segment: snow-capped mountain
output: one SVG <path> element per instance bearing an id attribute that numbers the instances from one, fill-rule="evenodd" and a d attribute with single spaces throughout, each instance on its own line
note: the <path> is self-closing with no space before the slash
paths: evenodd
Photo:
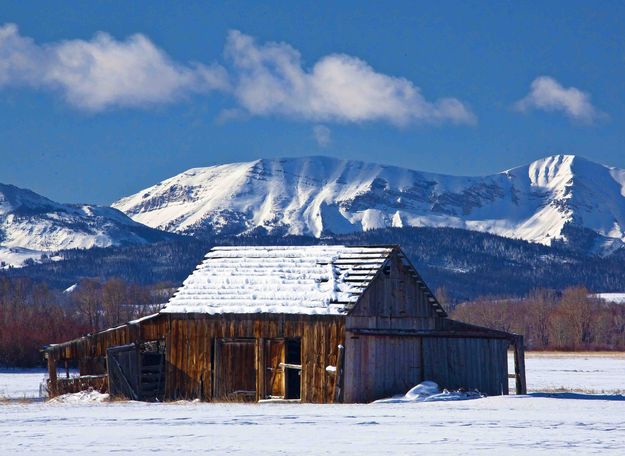
<path id="1" fill-rule="evenodd" d="M 443 226 L 482 231 L 549 245 L 554 239 L 566 239 L 567 230 L 579 228 L 596 233 L 596 247 L 619 247 L 625 240 L 625 171 L 602 165 L 571 155 L 556 155 L 493 175 L 478 177 L 461 177 L 421 172 L 392 166 L 322 157 L 271 159 L 191 169 L 112 204 L 136 221 L 152 227 L 178 233 L 201 235 L 216 233 L 242 233 L 261 228 L 271 233 L 321 236 L 326 233 L 344 233 L 386 227 L 421 226 Z"/>
<path id="2" fill-rule="evenodd" d="M 28 259 L 38 260 L 44 254 L 64 249 L 103 247 L 115 245 L 145 243 L 170 238 L 171 234 L 158 231 L 135 222 L 116 209 L 101 206 L 60 204 L 28 190 L 9 185 L 0 184 L 0 265 L 5 266 L 20 266 Z"/>

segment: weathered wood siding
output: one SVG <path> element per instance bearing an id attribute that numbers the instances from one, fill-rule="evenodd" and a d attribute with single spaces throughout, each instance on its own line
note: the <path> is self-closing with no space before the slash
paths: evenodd
<path id="1" fill-rule="evenodd" d="M 67 360 L 77 360 L 80 375 L 98 375 L 106 373 L 105 365 L 106 351 L 109 347 L 128 344 L 140 338 L 138 325 L 125 325 L 88 336 L 47 349 L 48 357 L 53 359 L 55 362 Z"/>
<path id="2" fill-rule="evenodd" d="M 214 399 L 226 401 L 256 401 L 257 376 L 256 361 L 256 339 L 242 339 L 216 339 L 214 359 L 220 360 L 215 364 L 214 381 Z"/>
<path id="3" fill-rule="evenodd" d="M 399 394 L 404 394 L 412 387 L 425 380 L 430 380 L 438 383 L 440 387 L 455 390 L 462 388 L 470 390 L 476 389 L 483 393 L 490 395 L 508 394 L 507 357 L 508 340 L 497 338 L 418 336 L 403 335 L 399 336 L 385 335 L 356 335 L 347 331 L 345 362 L 345 402 L 367 402 Z"/>
<path id="4" fill-rule="evenodd" d="M 359 402 L 368 402 L 378 399 L 404 393 L 423 380 L 422 352 L 421 337 L 395 336 L 356 336 L 348 333 L 346 338 L 344 399 L 346 403 Z"/>
<path id="5" fill-rule="evenodd" d="M 67 342 L 49 347 L 46 351 L 51 379 L 55 377 L 52 371 L 59 362 L 69 361 L 77 363 L 80 376 L 106 375 L 106 357 L 108 348 L 143 341 L 156 340 L 165 337 L 166 321 L 160 315 L 136 323 L 123 325 Z M 72 391 L 64 389 L 62 384 L 51 386 L 50 390 L 51 396 Z"/>
<path id="6" fill-rule="evenodd" d="M 379 271 L 355 307 L 346 318 L 345 387 L 345 402 L 369 402 L 376 399 L 404 393 L 413 386 L 424 380 L 436 381 L 442 387 L 456 389 L 460 388 L 475 389 L 490 395 L 508 393 L 507 364 L 507 349 L 509 342 L 504 333 L 496 334 L 486 329 L 454 322 L 444 317 L 443 313 L 437 312 L 430 292 L 415 271 L 403 262 L 399 253 L 393 253 L 384 268 Z"/>
<path id="7" fill-rule="evenodd" d="M 134 324 L 125 325 L 49 348 L 47 352 L 52 364 L 64 360 L 78 360 L 81 375 L 105 374 L 106 350 L 110 347 L 165 338 L 166 351 L 166 376 L 165 399 L 193 399 L 212 400 L 215 392 L 213 384 L 215 373 L 213 369 L 215 345 L 219 339 L 238 338 L 264 339 L 301 338 L 301 401 L 306 402 L 333 402 L 335 377 L 326 371 L 327 366 L 336 364 L 339 344 L 344 343 L 344 317 L 335 316 L 279 315 L 172 315 L 162 314 L 157 317 Z M 271 374 L 262 369 L 258 373 L 260 360 L 265 358 L 265 352 L 259 353 L 261 345 L 257 342 L 255 359 L 259 392 L 261 398 L 267 394 L 266 382 L 271 381 Z M 230 368 L 232 376 L 243 375 L 250 370 L 243 369 L 240 373 L 234 365 Z"/>
<path id="8" fill-rule="evenodd" d="M 393 329 L 434 329 L 439 317 L 430 301 L 430 297 L 424 284 L 411 267 L 404 264 L 401 258 L 397 253 L 393 253 L 386 265 L 377 275 L 362 295 L 358 303 L 346 318 L 346 328 Z"/>
<path id="9" fill-rule="evenodd" d="M 205 400 L 212 400 L 214 389 L 213 383 L 214 375 L 213 363 L 215 341 L 224 338 L 246 338 L 259 339 L 301 338 L 302 371 L 301 376 L 301 402 L 327 403 L 333 401 L 334 385 L 335 378 L 325 370 L 328 365 L 336 365 L 338 345 L 344 343 L 344 318 L 331 316 L 284 315 L 226 315 L 210 316 L 200 315 L 171 315 L 167 317 L 170 329 L 167 333 L 166 346 L 166 388 L 165 397 L 170 400 L 199 398 Z M 257 353 L 257 359 L 265 358 L 264 354 Z M 236 375 L 236 368 L 232 365 L 232 375 Z M 266 372 L 259 373 L 257 368 L 257 376 L 265 376 Z M 264 389 L 259 382 L 258 388 Z"/>
<path id="10" fill-rule="evenodd" d="M 379 335 L 354 335 L 350 330 L 362 329 L 377 330 L 433 330 L 439 318 L 420 279 L 412 269 L 404 263 L 398 253 L 393 253 L 384 268 L 379 271 L 354 308 L 346 318 L 345 369 L 344 402 L 366 402 L 403 393 L 423 380 L 422 349 L 420 337 Z"/>
<path id="11" fill-rule="evenodd" d="M 507 358 L 508 340 L 492 338 L 468 338 L 456 337 L 452 338 L 440 337 L 425 337 L 422 342 L 424 379 L 435 381 L 443 388 L 454 389 L 464 388 L 471 390 L 476 389 L 483 393 L 490 395 L 508 394 Z"/>

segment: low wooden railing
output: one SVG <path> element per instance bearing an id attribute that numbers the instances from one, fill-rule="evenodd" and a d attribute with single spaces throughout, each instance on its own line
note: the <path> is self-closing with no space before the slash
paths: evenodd
<path id="1" fill-rule="evenodd" d="M 106 393 L 108 388 L 108 375 L 84 375 L 86 376 L 81 376 L 65 378 L 57 378 L 54 385 L 50 379 L 47 382 L 49 397 L 52 397 L 69 393 L 75 393 L 86 390 L 91 388 L 102 393 Z"/>

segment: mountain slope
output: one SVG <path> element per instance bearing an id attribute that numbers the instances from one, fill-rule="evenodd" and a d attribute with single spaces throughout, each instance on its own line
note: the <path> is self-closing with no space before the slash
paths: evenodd
<path id="1" fill-rule="evenodd" d="M 4 265 L 21 266 L 27 259 L 38 259 L 44 254 L 64 249 L 103 247 L 115 245 L 138 244 L 173 238 L 171 234 L 158 231 L 142 225 L 133 221 L 121 212 L 113 208 L 87 205 L 72 205 L 57 203 L 31 191 L 10 185 L 0 184 L 0 261 Z"/>
<path id="2" fill-rule="evenodd" d="M 574 227 L 597 236 L 591 242 L 593 248 L 612 249 L 622 246 L 625 239 L 625 171 L 600 165 L 576 156 L 557 155 L 489 176 L 477 177 L 448 176 L 377 164 L 320 157 L 258 160 L 189 170 L 117 202 L 112 205 L 142 224 L 169 231 L 202 236 L 214 234 L 235 234 L 259 230 L 273 234 L 310 235 L 318 237 L 328 233 L 340 234 L 386 227 L 425 226 L 460 228 L 486 232 L 550 245 L 553 240 L 565 239 Z"/>

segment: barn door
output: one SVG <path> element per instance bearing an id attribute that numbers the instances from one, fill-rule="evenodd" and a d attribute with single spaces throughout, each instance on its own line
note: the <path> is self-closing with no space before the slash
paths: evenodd
<path id="1" fill-rule="evenodd" d="M 255 366 L 256 352 L 255 339 L 215 339 L 215 389 L 214 396 L 216 400 L 245 402 L 256 400 L 256 371 Z"/>
<path id="2" fill-rule="evenodd" d="M 285 361 L 285 343 L 284 339 L 270 339 L 266 341 L 265 354 L 266 372 L 265 379 L 266 379 L 264 395 L 265 398 L 285 398 L 285 381 L 284 370 L 282 365 Z"/>
<path id="3" fill-rule="evenodd" d="M 107 369 L 109 385 L 109 392 L 112 397 L 120 396 L 135 400 L 140 400 L 140 363 L 140 352 L 138 344 L 129 344 L 120 346 L 110 347 L 107 350 Z"/>

